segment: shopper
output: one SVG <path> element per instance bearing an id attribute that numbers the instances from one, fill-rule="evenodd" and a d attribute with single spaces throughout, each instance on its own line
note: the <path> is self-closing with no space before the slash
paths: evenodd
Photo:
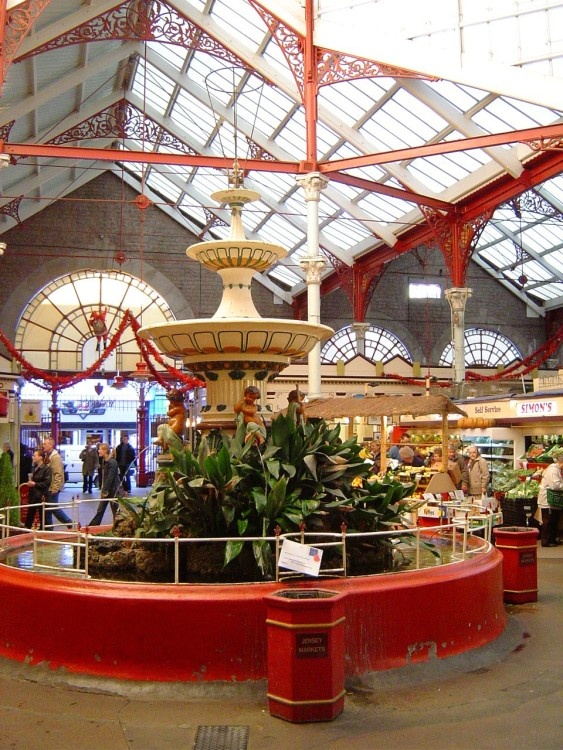
<path id="1" fill-rule="evenodd" d="M 490 476 L 489 468 L 486 460 L 481 456 L 478 448 L 474 445 L 470 445 L 467 452 L 468 456 L 467 468 L 468 472 L 468 492 L 473 501 L 479 501 L 486 497 Z"/>
<path id="2" fill-rule="evenodd" d="M 25 522 L 25 528 L 31 529 L 37 515 L 39 529 L 43 529 L 43 505 L 48 495 L 51 482 L 51 469 L 45 462 L 45 454 L 43 450 L 39 448 L 34 451 L 32 458 L 33 464 L 33 471 L 31 477 L 27 483 L 29 488 L 28 495 L 28 503 L 27 516 Z"/>
<path id="3" fill-rule="evenodd" d="M 415 452 L 409 445 L 403 445 L 399 450 L 399 460 L 401 465 L 407 466 L 420 467 L 424 465 L 424 461 L 420 455 L 415 454 Z"/>
<path id="4" fill-rule="evenodd" d="M 101 491 L 101 497 L 102 499 L 98 505 L 95 516 L 90 521 L 89 526 L 99 526 L 102 522 L 103 516 L 109 502 L 114 519 L 118 508 L 118 503 L 108 500 L 108 498 L 117 498 L 122 487 L 118 462 L 112 454 L 109 444 L 105 443 L 101 443 L 98 450 L 102 474 Z"/>
<path id="5" fill-rule="evenodd" d="M 465 492 L 469 492 L 469 474 L 466 462 L 459 452 L 455 443 L 448 443 L 448 472 L 457 489 L 461 489 Z"/>
<path id="6" fill-rule="evenodd" d="M 136 455 L 134 448 L 129 443 L 129 437 L 127 433 L 123 433 L 121 437 L 121 443 L 117 446 L 115 455 L 119 469 L 119 474 L 123 487 L 126 492 L 131 492 L 130 471 L 135 461 Z"/>
<path id="7" fill-rule="evenodd" d="M 550 506 L 547 499 L 547 493 L 548 489 L 553 490 L 563 491 L 563 447 L 554 449 L 551 454 L 554 462 L 544 470 L 540 484 L 538 496 L 538 507 L 541 511 L 541 543 L 542 547 L 553 547 L 558 545 L 557 537 L 560 515 L 560 509 Z"/>
<path id="8" fill-rule="evenodd" d="M 48 501 L 45 513 L 45 524 L 48 529 L 52 529 L 53 524 L 52 515 L 61 523 L 72 529 L 72 520 L 63 509 L 58 509 L 57 506 L 59 495 L 64 486 L 64 467 L 61 456 L 55 448 L 55 441 L 52 437 L 44 438 L 43 444 L 43 448 L 45 455 L 45 460 L 51 471 L 51 481 L 48 493 Z"/>
<path id="9" fill-rule="evenodd" d="M 92 494 L 94 475 L 97 470 L 99 463 L 99 459 L 98 452 L 95 445 L 89 444 L 80 453 L 79 457 L 82 461 L 83 489 L 83 494 Z"/>
<path id="10" fill-rule="evenodd" d="M 410 446 L 411 435 L 406 432 L 401 435 L 399 439 L 399 443 L 393 445 L 389 448 L 388 453 L 388 458 L 400 460 L 399 452 L 401 447 L 406 446 Z"/>

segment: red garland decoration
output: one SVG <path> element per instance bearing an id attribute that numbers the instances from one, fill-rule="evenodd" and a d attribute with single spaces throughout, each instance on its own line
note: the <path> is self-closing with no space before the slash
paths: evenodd
<path id="1" fill-rule="evenodd" d="M 481 375 L 473 371 L 466 371 L 466 380 L 490 381 L 517 378 L 524 376 L 544 363 L 559 347 L 563 342 L 563 326 L 557 332 L 532 354 L 520 361 L 490 376 Z"/>
<path id="2" fill-rule="evenodd" d="M 39 386 L 44 388 L 58 391 L 76 384 L 94 375 L 115 349 L 127 327 L 131 327 L 144 359 L 155 380 L 167 391 L 172 387 L 158 372 L 149 360 L 147 354 L 150 353 L 170 374 L 177 381 L 183 383 L 182 388 L 184 392 L 200 387 L 205 387 L 205 383 L 199 379 L 189 376 L 166 363 L 153 345 L 140 339 L 138 335 L 140 325 L 131 312 L 127 310 L 116 332 L 99 358 L 87 369 L 79 374 L 67 376 L 54 375 L 48 371 L 37 368 L 27 360 L 13 345 L 0 328 L 0 341 L 15 360 L 19 362 L 22 367 L 22 376 L 28 380 L 37 379 L 45 382 Z"/>

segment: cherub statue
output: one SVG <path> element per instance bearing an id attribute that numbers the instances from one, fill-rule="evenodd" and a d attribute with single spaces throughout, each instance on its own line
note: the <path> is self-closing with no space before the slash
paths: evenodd
<path id="1" fill-rule="evenodd" d="M 255 386 L 249 386 L 245 389 L 243 398 L 233 406 L 236 414 L 236 422 L 239 427 L 244 426 L 245 432 L 245 442 L 252 440 L 259 444 L 265 441 L 267 435 L 265 426 L 262 418 L 258 416 L 258 407 L 255 402 L 260 398 L 260 390 Z"/>

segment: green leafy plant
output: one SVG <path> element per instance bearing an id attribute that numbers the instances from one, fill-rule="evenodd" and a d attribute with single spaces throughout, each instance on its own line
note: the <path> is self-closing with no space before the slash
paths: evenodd
<path id="1" fill-rule="evenodd" d="M 2 452 L 0 455 L 0 507 L 5 507 L 10 506 L 9 517 L 9 524 L 12 526 L 18 526 L 20 522 L 20 510 L 16 507 L 11 507 L 20 505 L 20 500 L 18 491 L 14 484 L 13 469 L 8 452 Z"/>
<path id="2" fill-rule="evenodd" d="M 338 428 L 331 428 L 323 419 L 297 424 L 290 416 L 280 415 L 272 422 L 266 441 L 260 445 L 246 439 L 244 425 L 238 428 L 234 436 L 216 432 L 202 439 L 196 452 L 187 447 L 170 444 L 168 460 L 161 468 L 154 486 L 146 499 L 125 498 L 120 501 L 123 511 L 132 519 L 137 537 L 169 537 L 175 533 L 192 538 L 233 537 L 225 546 L 224 566 L 230 565 L 240 554 L 246 544 L 251 544 L 256 564 L 264 576 L 272 574 L 272 549 L 266 538 L 273 536 L 278 526 L 283 532 L 295 532 L 302 528 L 310 532 L 340 531 L 343 523 L 350 534 L 362 531 L 375 531 L 400 525 L 405 508 L 400 501 L 412 491 L 412 485 L 404 485 L 389 477 L 380 482 L 370 475 L 371 468 L 360 455 L 361 447 L 354 438 L 342 442 Z M 387 540 L 378 540 L 377 545 L 389 546 Z"/>

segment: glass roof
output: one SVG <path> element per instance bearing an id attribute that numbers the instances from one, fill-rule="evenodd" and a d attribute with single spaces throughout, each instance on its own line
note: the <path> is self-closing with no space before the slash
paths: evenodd
<path id="1" fill-rule="evenodd" d="M 473 259 L 541 315 L 563 304 L 563 138 L 540 155 L 546 165 L 540 177 L 527 181 L 539 156 L 527 143 L 509 140 L 449 152 L 446 146 L 457 140 L 563 123 L 563 3 L 550 0 L 438 0 L 428 5 L 413 0 L 318 0 L 314 41 L 320 51 L 343 50 L 346 60 L 332 59 L 326 70 L 334 79 L 318 88 L 315 156 L 320 166 L 365 156 L 362 162 L 326 174 L 329 181 L 319 201 L 320 249 L 327 257 L 326 277 L 334 272 L 334 260 L 347 265 L 395 246 L 408 252 L 407 231 L 425 224 L 420 204 L 433 198 L 451 207 L 468 204 L 477 193 L 497 209 L 480 234 Z M 199 0 L 150 3 L 152 42 L 131 39 L 95 41 L 97 4 L 85 5 L 78 0 L 53 0 L 35 22 L 34 34 L 43 44 L 55 39 L 49 50 L 35 53 L 33 37 L 23 42 L 3 84 L 1 124 L 13 121 L 9 142 L 47 143 L 123 98 L 158 130 L 130 126 L 121 134 L 87 131 L 69 144 L 101 149 L 117 143 L 121 149 L 241 160 L 260 159 L 264 165 L 245 174 L 245 186 L 260 191 L 262 199 L 247 208 L 243 216 L 247 236 L 281 243 L 290 253 L 261 279 L 287 301 L 306 288 L 299 260 L 307 254 L 307 217 L 305 197 L 296 180 L 298 163 L 307 159 L 307 117 L 299 86 L 303 72 L 300 53 L 305 24 L 302 1 L 255 2 L 251 0 Z M 227 185 L 226 168 L 209 163 L 177 164 L 121 163 L 119 168 L 140 191 L 169 208 L 203 240 L 227 235 L 226 212 L 210 196 Z M 7 205 L 16 196 L 49 192 L 46 168 L 54 166 L 60 179 L 57 196 L 71 193 L 82 164 L 67 166 L 59 159 L 38 157 L 35 161 L 23 158 L 0 174 L 1 203 Z M 78 22 L 91 31 L 81 36 L 79 45 L 66 46 L 60 41 Z M 0 233 L 14 225 L 14 215 L 0 212 Z M 41 209 L 31 199 L 19 207 L 23 215 Z M 134 0 L 122 4 L 123 13 L 137 13 Z M 178 44 L 171 29 L 180 29 L 188 43 Z M 294 171 L 277 168 L 276 162 L 296 164 Z M 501 179 L 509 182 L 504 194 L 495 190 Z M 420 148 L 437 145 L 435 152 L 420 152 Z M 355 71 L 367 62 L 367 75 Z M 401 149 L 399 157 L 385 155 Z"/>

